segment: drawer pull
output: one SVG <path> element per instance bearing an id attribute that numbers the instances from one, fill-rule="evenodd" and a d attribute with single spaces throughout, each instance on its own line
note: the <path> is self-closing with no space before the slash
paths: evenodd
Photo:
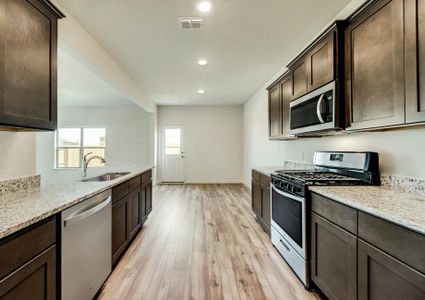
<path id="1" fill-rule="evenodd" d="M 281 244 L 283 245 L 288 252 L 290 252 L 290 248 L 286 245 L 287 244 L 283 242 L 281 238 L 280 240 Z"/>

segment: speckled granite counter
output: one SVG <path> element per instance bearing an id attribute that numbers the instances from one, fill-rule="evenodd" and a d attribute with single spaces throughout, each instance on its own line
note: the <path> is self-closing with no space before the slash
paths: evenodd
<path id="1" fill-rule="evenodd" d="M 381 218 L 417 232 L 425 235 L 425 195 L 410 193 L 405 192 L 397 189 L 385 187 L 365 186 L 313 186 L 308 189 L 314 192 L 359 210 Z"/>
<path id="2" fill-rule="evenodd" d="M 146 171 L 153 168 L 152 166 L 139 166 L 141 167 L 122 168 L 118 169 L 100 168 L 90 169 L 87 177 L 92 177 L 106 172 L 127 171 L 131 173 L 114 180 L 103 182 L 81 182 L 81 175 L 79 171 L 61 170 L 55 171 L 48 175 L 42 176 L 40 187 L 35 189 L 7 194 L 0 197 L 0 239 L 59 212 L 80 202 L 85 200 L 90 197 L 104 191 Z"/>
<path id="3" fill-rule="evenodd" d="M 314 165 L 308 164 L 309 163 L 304 163 L 288 161 L 284 161 L 284 164 L 281 166 L 274 166 L 258 167 L 254 167 L 253 169 L 265 175 L 269 176 L 279 170 L 301 170 L 314 169 Z"/>

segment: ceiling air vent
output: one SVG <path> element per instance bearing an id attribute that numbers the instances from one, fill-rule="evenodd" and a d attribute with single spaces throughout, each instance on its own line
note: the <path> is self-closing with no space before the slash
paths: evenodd
<path id="1" fill-rule="evenodd" d="M 205 24 L 205 22 L 204 18 L 200 17 L 179 17 L 179 22 L 181 30 L 182 29 L 203 29 Z"/>

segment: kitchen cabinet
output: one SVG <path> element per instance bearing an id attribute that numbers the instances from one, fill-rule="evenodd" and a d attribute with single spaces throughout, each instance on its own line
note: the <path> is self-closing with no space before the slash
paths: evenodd
<path id="1" fill-rule="evenodd" d="M 311 213 L 311 278 L 322 291 L 331 299 L 356 299 L 357 295 L 357 261 L 356 257 L 357 245 L 357 237 L 354 235 L 314 213 Z"/>
<path id="2" fill-rule="evenodd" d="M 291 95 L 290 94 L 291 100 L 294 100 L 298 98 L 307 93 L 308 89 L 308 79 L 306 65 L 306 59 L 305 57 L 301 57 L 296 60 L 292 65 L 288 66 L 290 70 L 291 78 L 292 82 Z"/>
<path id="3" fill-rule="evenodd" d="M 56 279 L 57 277 L 56 264 L 57 255 L 56 250 L 56 218 L 52 217 L 0 241 L 0 299 L 20 300 L 29 299 L 43 300 L 56 299 Z"/>
<path id="4" fill-rule="evenodd" d="M 418 0 L 405 0 L 405 23 L 406 63 L 406 123 L 421 123 L 425 122 L 425 2 Z"/>
<path id="5" fill-rule="evenodd" d="M 5 129 L 32 129 L 55 130 L 57 126 L 57 20 L 65 16 L 49 1 L 45 0 L 0 0 L 0 12 L 3 16 L 0 20 L 0 41 L 0 83 L 2 81 L 0 97 L 0 128 Z"/>
<path id="6" fill-rule="evenodd" d="M 425 236 L 369 214 L 359 211 L 312 192 L 311 235 L 310 243 L 311 255 L 311 279 L 329 299 L 425 299 Z"/>
<path id="7" fill-rule="evenodd" d="M 280 140 L 291 139 L 295 138 L 291 135 L 289 135 L 290 125 L 290 103 L 291 99 L 292 83 L 291 74 L 288 72 L 284 74 L 270 86 L 266 89 L 268 89 L 269 100 L 268 104 L 269 110 L 269 139 L 276 140 Z"/>
<path id="8" fill-rule="evenodd" d="M 257 222 L 260 224 L 264 231 L 270 235 L 271 225 L 271 217 L 270 213 L 271 209 L 270 204 L 270 177 L 255 170 L 252 170 L 251 191 L 251 205 L 253 211 L 256 215 Z"/>
<path id="9" fill-rule="evenodd" d="M 381 0 L 376 2 L 357 15 L 354 19 L 350 20 L 345 32 L 345 72 L 346 84 L 345 88 L 348 112 L 349 130 L 356 130 L 400 125 L 405 123 L 404 48 L 404 37 L 403 0 Z"/>
<path id="10" fill-rule="evenodd" d="M 268 90 L 269 96 L 269 137 L 272 139 L 280 137 L 281 133 L 281 99 L 280 86 L 279 82 L 278 82 Z"/>
<path id="11" fill-rule="evenodd" d="M 359 274 L 358 281 L 359 300 L 374 299 L 390 300 L 407 299 L 425 299 L 425 275 L 415 270 L 398 260 L 375 247 L 363 241 L 359 240 L 358 247 L 358 270 Z"/>
<path id="12" fill-rule="evenodd" d="M 334 35 L 333 31 L 322 40 L 309 51 L 306 58 L 307 63 L 306 67 L 308 83 L 308 91 L 311 91 L 324 85 L 334 80 L 334 41 L 335 43 Z"/>
<path id="13" fill-rule="evenodd" d="M 149 214 L 152 210 L 152 171 L 148 170 L 141 175 L 133 178 L 117 186 L 112 189 L 112 262 L 114 266 L 123 254 L 146 220 Z"/>

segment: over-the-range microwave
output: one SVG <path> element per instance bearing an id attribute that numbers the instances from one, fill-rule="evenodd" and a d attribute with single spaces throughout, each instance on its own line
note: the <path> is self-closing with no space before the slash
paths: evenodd
<path id="1" fill-rule="evenodd" d="M 318 135 L 341 130 L 343 126 L 343 121 L 339 103 L 337 102 L 336 87 L 336 81 L 333 81 L 325 85 L 295 100 L 290 103 L 290 129 L 289 133 L 295 135 Z"/>

